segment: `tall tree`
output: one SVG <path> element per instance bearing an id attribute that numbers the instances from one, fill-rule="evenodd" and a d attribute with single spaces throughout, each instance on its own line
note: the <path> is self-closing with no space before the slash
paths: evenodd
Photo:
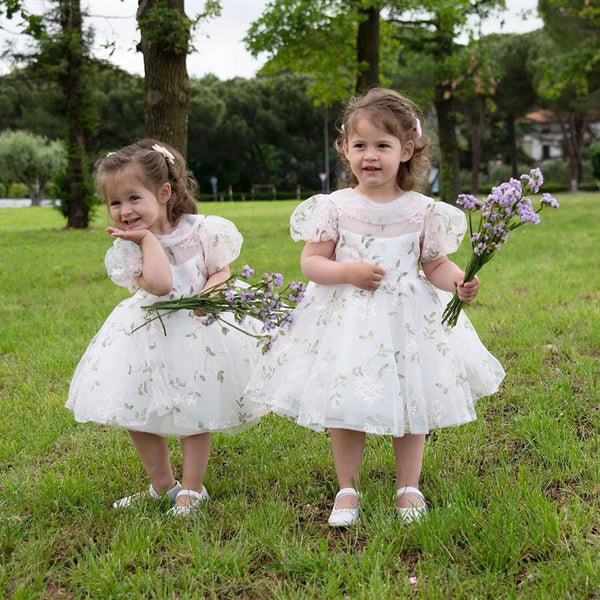
<path id="1" fill-rule="evenodd" d="M 184 8 L 184 0 L 138 0 L 137 20 L 141 34 L 141 41 L 138 48 L 143 53 L 145 78 L 144 99 L 144 113 L 146 132 L 148 136 L 160 139 L 174 146 L 185 156 L 187 152 L 188 134 L 188 119 L 191 91 L 186 62 L 187 54 L 193 50 L 192 35 L 195 27 L 200 19 L 220 15 L 220 3 L 215 0 L 206 0 L 204 12 L 191 19 L 186 15 Z"/>
<path id="2" fill-rule="evenodd" d="M 86 149 L 89 130 L 93 120 L 90 116 L 89 88 L 86 84 L 86 66 L 89 60 L 88 52 L 90 39 L 83 30 L 82 12 L 79 0 L 54 0 L 54 9 L 43 15 L 32 14 L 20 0 L 6 0 L 0 5 L 5 11 L 7 17 L 11 18 L 18 14 L 23 22 L 23 32 L 34 37 L 39 43 L 39 50 L 34 59 L 46 73 L 47 77 L 58 83 L 62 93 L 61 111 L 67 121 L 67 163 L 64 194 L 62 199 L 63 211 L 67 217 L 67 227 L 87 228 L 92 201 L 92 188 Z"/>
<path id="3" fill-rule="evenodd" d="M 349 3 L 342 0 L 276 0 L 268 4 L 262 14 L 250 27 L 244 39 L 251 53 L 255 56 L 262 52 L 268 52 L 269 61 L 264 69 L 264 74 L 272 74 L 290 69 L 299 73 L 311 74 L 314 81 L 309 89 L 317 104 L 331 106 L 333 102 L 345 99 L 355 91 L 363 91 L 380 83 L 380 41 L 383 34 L 380 25 L 380 9 L 386 2 L 367 0 L 353 0 Z"/>
<path id="4" fill-rule="evenodd" d="M 537 64 L 541 74 L 539 81 L 538 91 L 548 107 L 555 111 L 562 131 L 569 162 L 570 190 L 575 191 L 582 178 L 582 165 L 584 134 L 592 112 L 596 114 L 600 92 L 600 8 L 597 3 L 585 0 L 540 0 L 539 9 L 544 21 L 544 29 L 550 39 L 546 41 Z"/>

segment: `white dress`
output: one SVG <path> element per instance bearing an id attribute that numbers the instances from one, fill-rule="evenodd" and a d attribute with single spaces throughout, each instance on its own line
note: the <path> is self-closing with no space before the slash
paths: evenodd
<path id="1" fill-rule="evenodd" d="M 293 240 L 318 241 L 334 240 L 336 244 L 334 260 L 344 262 L 366 262 L 381 266 L 386 272 L 380 287 L 372 293 L 348 284 L 328 285 L 309 283 L 304 300 L 297 306 L 292 327 L 281 331 L 270 352 L 261 358 L 243 398 L 266 403 L 273 411 L 317 432 L 329 427 L 400 436 L 406 433 L 422 434 L 436 428 L 466 423 L 476 418 L 474 406 L 477 399 L 496 392 L 504 375 L 501 365 L 484 347 L 467 317 L 463 313 L 454 329 L 441 325 L 441 313 L 452 295 L 435 289 L 419 270 L 419 261 L 426 262 L 456 251 L 466 231 L 466 217 L 459 209 L 414 192 L 407 192 L 388 204 L 375 203 L 348 188 L 326 195 L 317 195 L 298 205 L 291 218 L 291 232 Z"/>
<path id="2" fill-rule="evenodd" d="M 216 216 L 184 215 L 171 235 L 158 236 L 171 264 L 173 288 L 169 295 L 158 297 L 140 289 L 134 278 L 141 273 L 142 256 L 139 246 L 133 242 L 116 239 L 106 255 L 105 262 L 108 273 L 113 282 L 134 292 L 133 296 L 118 304 L 91 342 L 74 373 L 66 406 L 73 411 L 77 422 L 92 421 L 165 436 L 181 437 L 206 432 L 230 432 L 253 424 L 266 412 L 264 408 L 240 397 L 260 354 L 254 339 L 232 329 L 225 335 L 217 323 L 207 326 L 190 311 L 180 310 L 163 317 L 167 335 L 158 320 L 131 332 L 145 321 L 147 313 L 142 307 L 158 301 L 194 295 L 201 291 L 210 275 L 238 257 L 243 239 L 231 221 Z"/>

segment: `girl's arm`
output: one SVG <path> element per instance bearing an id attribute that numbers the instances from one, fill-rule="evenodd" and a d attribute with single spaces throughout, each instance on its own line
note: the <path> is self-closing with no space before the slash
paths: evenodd
<path id="1" fill-rule="evenodd" d="M 211 275 L 208 279 L 202 291 L 203 291 L 224 282 L 231 276 L 230 269 L 229 265 L 226 265 L 219 270 Z"/>
<path id="2" fill-rule="evenodd" d="M 385 273 L 384 269 L 368 263 L 338 262 L 332 259 L 336 245 L 334 241 L 327 241 L 323 242 L 306 242 L 301 257 L 301 267 L 303 275 L 316 283 L 330 285 L 348 283 L 365 290 L 374 290 L 378 288 Z"/>
<path id="3" fill-rule="evenodd" d="M 114 237 L 116 237 L 137 243 L 140 247 L 142 252 L 142 271 L 140 275 L 135 278 L 139 286 L 146 291 L 154 295 L 161 296 L 168 294 L 171 290 L 173 286 L 171 270 L 166 254 L 162 246 L 153 233 L 147 230 L 141 230 L 125 231 L 110 226 L 106 231 Z"/>
<path id="4" fill-rule="evenodd" d="M 451 261 L 445 256 L 444 256 L 429 262 L 425 262 L 421 265 L 427 279 L 436 287 L 440 289 L 452 292 L 456 291 L 459 298 L 462 302 L 469 303 L 476 297 L 479 289 L 479 280 L 477 276 L 470 282 L 464 282 L 464 272 L 455 263 Z"/>

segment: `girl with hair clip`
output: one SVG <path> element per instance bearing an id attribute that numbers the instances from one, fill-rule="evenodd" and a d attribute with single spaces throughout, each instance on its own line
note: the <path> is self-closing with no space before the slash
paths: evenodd
<path id="1" fill-rule="evenodd" d="M 211 432 L 231 433 L 255 423 L 264 414 L 264 409 L 240 398 L 259 353 L 253 339 L 233 329 L 225 336 L 219 325 L 207 326 L 187 311 L 178 311 L 162 316 L 162 324 L 155 320 L 142 328 L 146 315 L 142 308 L 157 301 L 195 295 L 226 280 L 230 274 L 229 263 L 238 257 L 243 239 L 233 223 L 220 217 L 198 215 L 195 197 L 196 184 L 181 155 L 174 149 L 153 140 L 142 140 L 106 156 L 97 164 L 96 186 L 106 200 L 113 225 L 106 230 L 115 239 L 105 258 L 108 275 L 116 285 L 127 287 L 133 296 L 121 302 L 113 311 L 91 342 L 74 373 L 66 406 L 73 411 L 77 422 L 89 421 L 127 428 L 150 481 L 149 490 L 119 499 L 113 508 L 131 507 L 146 501 L 169 499 L 171 515 L 184 516 L 198 509 L 209 496 L 203 483 L 209 457 Z M 173 476 L 167 442 L 167 436 L 181 437 L 183 470 L 181 484 Z"/>
<path id="2" fill-rule="evenodd" d="M 428 512 L 419 485 L 426 434 L 432 429 L 465 423 L 475 419 L 475 400 L 496 391 L 505 374 L 499 362 L 485 349 L 467 318 L 463 314 L 454 330 L 442 325 L 443 291 L 456 291 L 463 302 L 473 301 L 479 289 L 478 279 L 465 283 L 463 271 L 446 257 L 456 251 L 466 231 L 466 218 L 459 209 L 414 191 L 417 181 L 425 175 L 428 165 L 418 109 L 410 100 L 391 90 L 375 89 L 350 101 L 344 114 L 337 147 L 351 185 L 327 195 L 319 194 L 298 205 L 291 218 L 291 238 L 306 241 L 300 261 L 303 273 L 310 281 L 303 302 L 295 310 L 293 326 L 278 337 L 271 352 L 263 357 L 245 392 L 245 398 L 264 402 L 275 412 L 317 432 L 329 428 L 339 488 L 328 523 L 335 527 L 347 527 L 359 520 L 359 475 L 367 433 L 392 436 L 396 467 L 396 505 L 399 518 L 406 523 L 420 519 Z"/>

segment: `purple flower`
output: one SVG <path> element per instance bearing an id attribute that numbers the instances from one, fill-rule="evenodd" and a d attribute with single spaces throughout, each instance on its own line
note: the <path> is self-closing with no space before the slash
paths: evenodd
<path id="1" fill-rule="evenodd" d="M 211 325 L 217 321 L 217 316 L 213 313 L 211 313 L 205 316 L 201 323 L 206 326 L 210 326 Z"/>
<path id="2" fill-rule="evenodd" d="M 544 193 L 541 198 L 540 202 L 542 205 L 546 205 L 552 208 L 557 208 L 561 207 L 557 200 L 548 193 Z"/>
<path id="3" fill-rule="evenodd" d="M 483 206 L 483 203 L 473 195 L 465 194 L 460 194 L 457 199 L 456 203 L 461 206 L 462 206 L 467 210 L 471 211 L 472 210 L 476 210 Z"/>
<path id="4" fill-rule="evenodd" d="M 250 279 L 255 273 L 255 270 L 250 267 L 246 264 L 243 269 L 241 276 L 246 279 Z"/>
<path id="5" fill-rule="evenodd" d="M 279 273 L 275 273 L 273 276 L 273 282 L 276 287 L 281 287 L 283 283 L 283 275 Z"/>
<path id="6" fill-rule="evenodd" d="M 234 291 L 230 289 L 227 289 L 223 291 L 223 296 L 227 302 L 233 302 L 235 299 L 235 295 Z"/>
<path id="7" fill-rule="evenodd" d="M 541 170 L 538 168 L 533 168 L 529 174 L 522 174 L 520 179 L 528 185 L 531 189 L 533 193 L 538 193 L 540 188 L 543 183 L 543 176 Z"/>

